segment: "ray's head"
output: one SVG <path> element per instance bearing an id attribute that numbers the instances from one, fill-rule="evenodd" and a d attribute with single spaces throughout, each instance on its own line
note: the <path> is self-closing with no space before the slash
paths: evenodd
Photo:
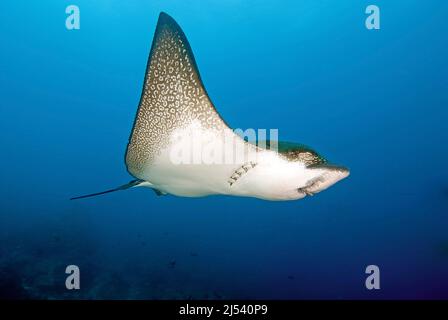
<path id="1" fill-rule="evenodd" d="M 347 168 L 340 166 L 324 163 L 326 164 L 311 165 L 306 167 L 306 169 L 311 175 L 310 179 L 309 179 L 301 186 L 297 188 L 297 192 L 303 196 L 308 195 L 313 195 L 327 189 L 328 188 L 343 179 L 349 176 L 350 172 Z"/>
<path id="2" fill-rule="evenodd" d="M 331 164 L 325 158 L 309 147 L 302 145 L 286 144 L 279 145 L 279 154 L 291 164 L 298 163 L 303 169 L 303 175 L 304 179 L 298 179 L 295 188 L 292 192 L 297 192 L 299 199 L 309 195 L 311 196 L 328 188 L 335 184 L 337 182 L 349 176 L 350 172 L 347 168 Z"/>
<path id="3" fill-rule="evenodd" d="M 348 169 L 344 167 L 332 164 L 326 159 L 311 148 L 300 144 L 280 142 L 277 151 L 283 165 L 276 166 L 275 175 L 281 176 L 278 182 L 282 184 L 278 186 L 281 192 L 278 196 L 280 200 L 285 199 L 299 199 L 316 194 L 328 188 L 344 178 L 348 177 L 350 173 Z"/>

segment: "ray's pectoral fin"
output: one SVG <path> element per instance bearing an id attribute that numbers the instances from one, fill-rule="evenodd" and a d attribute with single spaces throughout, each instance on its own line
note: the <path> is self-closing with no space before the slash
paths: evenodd
<path id="1" fill-rule="evenodd" d="M 147 183 L 146 181 L 138 179 L 134 180 L 133 180 L 128 183 L 115 188 L 100 192 L 84 195 L 71 198 L 69 200 L 73 200 L 85 198 L 97 196 L 117 191 L 129 189 L 130 188 L 139 186 Z"/>
<path id="2" fill-rule="evenodd" d="M 194 122 L 199 122 L 201 127 L 206 130 L 211 129 L 219 131 L 229 129 L 218 113 L 210 99 L 203 83 L 190 45 L 184 33 L 178 24 L 167 14 L 161 12 L 156 28 L 148 60 L 145 78 L 139 104 L 132 131 L 129 140 L 126 153 L 126 166 L 129 173 L 136 178 L 148 179 L 146 173 L 149 169 L 153 173 L 157 173 L 157 169 L 152 166 L 162 150 L 168 147 L 172 139 L 172 135 L 177 129 L 187 127 Z"/>

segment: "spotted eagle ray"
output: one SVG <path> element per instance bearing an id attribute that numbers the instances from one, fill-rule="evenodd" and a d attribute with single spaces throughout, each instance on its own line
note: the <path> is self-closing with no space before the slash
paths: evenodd
<path id="1" fill-rule="evenodd" d="M 349 170 L 343 167 L 332 165 L 324 158 L 310 148 L 299 144 L 284 142 L 275 142 L 254 143 L 243 138 L 232 131 L 220 116 L 210 99 L 202 82 L 193 53 L 184 33 L 172 17 L 162 12 L 159 16 L 147 65 L 141 97 L 126 151 L 125 160 L 127 170 L 136 179 L 126 184 L 107 191 L 71 198 L 78 199 L 136 187 L 149 187 L 159 195 L 169 194 L 188 197 L 198 197 L 210 195 L 225 195 L 254 197 L 267 200 L 296 200 L 322 191 L 349 175 Z M 190 159 L 207 148 L 213 150 L 212 154 L 219 155 L 220 150 L 225 153 L 220 159 L 225 158 L 232 161 L 180 161 L 175 157 L 179 152 L 179 147 L 184 150 L 183 159 Z M 222 147 L 229 138 L 232 142 L 229 147 Z M 276 148 L 271 148 L 271 144 L 276 144 Z M 232 157 L 226 157 L 233 152 Z"/>

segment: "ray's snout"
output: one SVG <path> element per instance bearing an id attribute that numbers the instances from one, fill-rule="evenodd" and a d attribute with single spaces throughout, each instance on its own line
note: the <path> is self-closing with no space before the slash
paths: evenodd
<path id="1" fill-rule="evenodd" d="M 313 166 L 311 170 L 316 170 L 317 174 L 315 178 L 310 181 L 308 186 L 306 187 L 304 191 L 309 194 L 317 193 L 326 189 L 343 179 L 349 176 L 350 172 L 347 168 L 341 166 L 337 166 L 326 164 L 322 164 L 324 165 Z"/>

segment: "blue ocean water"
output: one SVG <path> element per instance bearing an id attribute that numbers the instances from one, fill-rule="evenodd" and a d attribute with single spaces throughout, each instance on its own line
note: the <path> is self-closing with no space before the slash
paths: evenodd
<path id="1" fill-rule="evenodd" d="M 447 147 L 448 87 L 447 1 L 350 0 L 326 1 L 303 0 L 295 1 L 147 1 L 85 0 L 32 2 L 22 0 L 0 2 L 0 109 L 1 145 L 0 175 L 0 297 L 52 299 L 199 299 L 254 298 L 291 299 L 387 299 L 448 298 L 448 151 Z M 202 198 L 158 197 L 149 189 L 129 190 L 80 201 L 69 201 L 69 197 L 111 188 L 131 180 L 124 166 L 124 153 L 140 96 L 145 68 L 159 12 L 166 11 L 180 24 L 189 40 L 209 95 L 225 120 L 234 128 L 279 128 L 280 139 L 308 144 L 331 161 L 351 168 L 350 177 L 318 195 L 293 202 L 271 202 L 248 198 L 214 196 Z M 68 291 L 65 287 L 65 266 L 75 264 L 81 269 L 81 290 Z M 367 30 L 365 8 L 372 3 L 381 9 L 381 30 Z M 81 29 L 67 31 L 65 8 L 72 3 L 80 7 Z M 367 265 L 377 265 L 382 273 L 380 290 L 365 289 Z"/>

